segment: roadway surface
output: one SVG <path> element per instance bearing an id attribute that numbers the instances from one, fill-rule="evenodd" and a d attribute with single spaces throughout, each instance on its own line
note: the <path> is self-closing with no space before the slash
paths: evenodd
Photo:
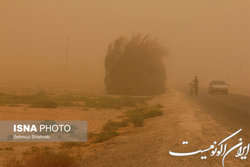
<path id="1" fill-rule="evenodd" d="M 199 95 L 197 96 L 190 96 L 190 99 L 194 101 L 206 112 L 214 118 L 217 122 L 218 123 L 232 131 L 242 128 L 242 132 L 249 137 L 250 137 L 250 97 L 248 96 L 230 93 L 228 95 L 216 94 L 210 95 L 206 89 L 201 89 Z M 183 89 L 181 91 L 187 94 L 189 93 Z"/>

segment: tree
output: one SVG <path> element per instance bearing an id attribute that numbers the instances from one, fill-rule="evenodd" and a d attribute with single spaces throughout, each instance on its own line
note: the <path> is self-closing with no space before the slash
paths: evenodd
<path id="1" fill-rule="evenodd" d="M 148 35 L 144 36 L 144 35 L 139 34 L 131 37 L 132 38 L 119 37 L 112 43 L 108 46 L 107 53 L 105 59 L 105 80 L 106 92 L 109 94 L 139 95 L 151 95 L 160 94 L 165 92 L 166 80 L 166 74 L 165 65 L 163 59 L 167 54 L 167 50 L 162 46 L 161 46 L 157 40 L 153 39 Z"/>

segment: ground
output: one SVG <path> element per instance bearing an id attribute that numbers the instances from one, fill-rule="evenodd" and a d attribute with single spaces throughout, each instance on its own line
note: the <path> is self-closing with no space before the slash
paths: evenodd
<path id="1" fill-rule="evenodd" d="M 18 121 L 23 120 L 21 121 L 28 120 L 59 120 L 63 121 L 74 120 L 84 120 L 88 121 L 88 132 L 99 132 L 104 124 L 110 119 L 114 120 L 126 110 L 126 108 L 122 109 L 97 109 L 93 108 L 85 109 L 81 107 L 60 107 L 55 109 L 35 108 L 30 108 L 24 105 L 24 106 L 13 107 L 7 106 L 0 106 L 0 119 L 6 121 L 13 121 L 17 120 Z M 23 154 L 28 152 L 33 147 L 43 148 L 47 146 L 54 150 L 58 151 L 61 143 L 0 143 L 0 166 L 9 158 L 13 156 L 17 157 L 21 159 Z M 72 150 L 73 154 L 76 151 Z M 13 149 L 7 149 L 11 147 Z"/>
<path id="2" fill-rule="evenodd" d="M 222 156 L 210 156 L 211 151 L 191 156 L 179 157 L 169 155 L 169 151 L 176 152 L 191 152 L 202 149 L 207 149 L 215 141 L 219 142 L 235 132 L 240 124 L 234 124 L 234 122 L 229 120 L 220 122 L 220 116 L 207 111 L 212 109 L 204 108 L 204 104 L 199 101 L 199 97 L 192 97 L 182 92 L 173 89 L 168 91 L 165 95 L 157 96 L 149 102 L 151 105 L 160 103 L 165 107 L 161 108 L 164 112 L 163 116 L 147 119 L 143 127 L 131 127 L 124 129 L 124 133 L 108 141 L 97 144 L 91 144 L 86 147 L 73 148 L 67 151 L 80 158 L 81 166 L 85 167 L 155 167 L 163 167 L 168 166 L 179 167 L 199 167 L 203 166 L 208 167 L 218 167 L 222 166 Z M 127 109 L 92 109 L 84 110 L 80 108 L 36 109 L 27 108 L 23 107 L 21 111 L 19 107 L 0 107 L 0 116 L 2 120 L 8 120 L 10 115 L 13 115 L 12 120 L 52 119 L 57 120 L 88 120 L 88 130 L 92 132 L 98 132 L 104 123 L 109 119 L 115 119 Z M 14 143 L 10 144 L 2 143 L 0 148 L 13 147 L 14 151 L 4 150 L 0 151 L 1 160 L 4 161 L 8 156 L 15 155 L 19 156 L 23 152 L 32 146 L 49 146 L 58 151 L 59 144 L 53 143 L 49 144 L 43 143 L 39 145 L 35 143 L 26 143 L 22 144 Z M 250 166 L 250 159 L 242 160 L 233 156 L 237 153 L 234 151 L 226 157 L 225 166 L 230 166 L 245 167 Z M 245 145 L 249 143 L 248 131 L 239 134 L 227 142 L 229 148 L 240 142 L 238 138 L 242 138 Z M 183 145 L 183 141 L 188 141 L 189 144 Z M 222 96 L 210 98 L 222 99 Z M 207 156 L 207 159 L 201 159 L 201 156 Z M 243 122 L 244 127 L 248 125 L 246 122 Z M 249 119 L 248 115 L 243 119 Z M 200 99 L 203 98 L 201 94 Z M 232 122 L 232 125 L 228 125 Z"/>
<path id="3" fill-rule="evenodd" d="M 197 104 L 186 95 L 180 92 L 171 90 L 167 95 L 159 96 L 155 98 L 155 102 L 159 102 L 164 105 L 164 116 L 154 118 L 147 121 L 144 127 L 138 128 L 113 140 L 108 142 L 98 149 L 95 154 L 86 158 L 82 162 L 83 166 L 103 167 L 108 166 L 116 167 L 119 166 L 123 167 L 152 166 L 163 166 L 161 167 L 170 166 L 176 167 L 180 166 L 183 167 L 218 166 L 222 166 L 222 157 L 213 157 L 209 156 L 209 153 L 185 157 L 176 157 L 169 155 L 169 151 L 180 152 L 191 152 L 196 150 L 209 148 L 214 141 L 220 141 L 235 132 L 233 131 L 228 131 L 227 128 L 220 125 Z M 236 166 L 238 167 L 249 166 L 249 160 L 245 160 L 243 161 L 234 157 L 235 152 L 227 156 L 225 163 L 226 166 Z M 238 142 L 238 137 L 230 141 L 229 144 L 234 144 Z M 189 145 L 183 145 L 182 141 L 188 141 Z M 203 161 L 200 157 L 206 155 L 207 159 Z M 248 141 L 245 137 L 245 141 Z"/>

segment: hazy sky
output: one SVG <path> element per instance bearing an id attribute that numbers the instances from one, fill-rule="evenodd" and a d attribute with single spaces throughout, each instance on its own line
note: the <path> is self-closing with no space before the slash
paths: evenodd
<path id="1" fill-rule="evenodd" d="M 129 36 L 134 33 L 140 33 L 149 34 L 156 38 L 169 49 L 170 53 L 167 60 L 169 81 L 188 82 L 197 74 L 204 86 L 212 79 L 223 79 L 235 86 L 250 87 L 250 4 L 249 0 L 185 0 L 107 0 L 103 1 L 91 0 L 0 0 L 0 82 L 9 83 L 17 83 L 35 85 L 64 85 L 64 74 L 66 46 L 66 36 L 69 36 L 69 64 L 70 84 L 91 87 L 102 87 L 104 75 L 104 59 L 107 47 L 110 42 L 121 35 Z"/>

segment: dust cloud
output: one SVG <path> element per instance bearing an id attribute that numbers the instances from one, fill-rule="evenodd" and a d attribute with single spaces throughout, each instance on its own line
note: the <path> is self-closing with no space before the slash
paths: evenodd
<path id="1" fill-rule="evenodd" d="M 129 36 L 135 33 L 149 34 L 157 39 L 169 49 L 169 56 L 166 61 L 168 68 L 168 83 L 188 83 L 194 75 L 198 76 L 202 85 L 207 86 L 209 81 L 214 79 L 225 80 L 234 88 L 250 91 L 250 46 L 250 9 L 250 1 L 246 0 L 237 1 L 233 0 L 211 0 L 207 1 L 191 0 L 187 1 L 165 0 L 133 0 L 119 1 L 115 0 L 101 1 L 93 0 L 89 1 L 75 0 L 43 0 L 39 1 L 29 0 L 0 0 L 0 85 L 20 85 L 29 87 L 36 86 L 44 87 L 48 86 L 55 87 L 63 86 L 65 82 L 66 37 L 68 37 L 69 86 L 74 87 L 80 87 L 88 89 L 104 89 L 104 60 L 108 44 L 120 35 Z"/>

